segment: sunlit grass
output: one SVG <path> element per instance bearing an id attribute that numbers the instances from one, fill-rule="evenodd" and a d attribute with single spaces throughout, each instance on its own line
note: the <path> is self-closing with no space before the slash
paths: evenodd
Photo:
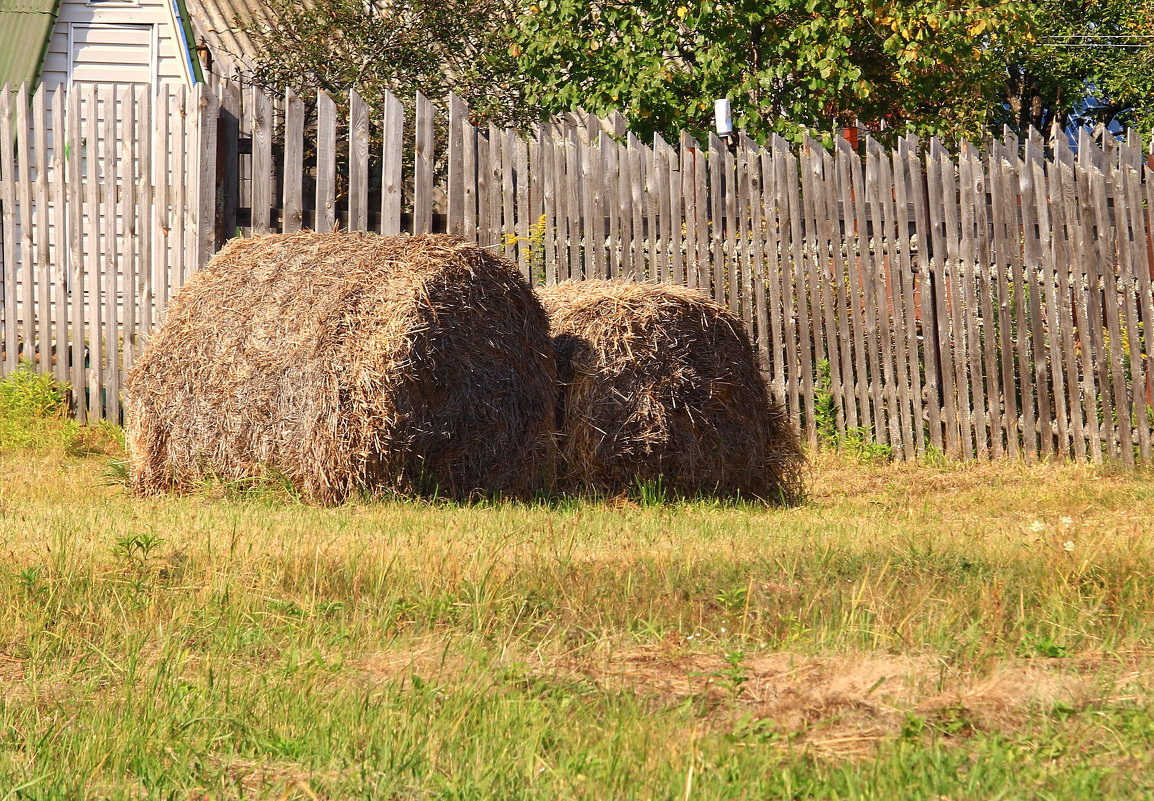
<path id="1" fill-rule="evenodd" d="M 281 491 L 212 488 L 185 498 L 137 499 L 117 483 L 115 435 L 81 451 L 52 436 L 29 445 L 0 445 L 0 719 L 0 797 L 351 798 L 830 798 L 1139 797 L 1153 792 L 1154 710 L 1147 692 L 1154 630 L 1154 482 L 1150 474 L 1063 464 L 867 465 L 819 454 L 811 468 L 809 504 L 787 510 L 706 504 L 564 503 L 470 507 L 399 502 L 321 509 L 302 506 Z"/>

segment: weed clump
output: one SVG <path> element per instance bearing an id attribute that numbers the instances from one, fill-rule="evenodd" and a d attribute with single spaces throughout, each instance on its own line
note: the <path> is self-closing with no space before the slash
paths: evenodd
<path id="1" fill-rule="evenodd" d="M 122 429 L 111 423 L 103 421 L 84 427 L 69 417 L 69 387 L 50 374 L 39 372 L 33 362 L 22 361 L 14 372 L 0 380 L 0 449 L 15 449 L 60 447 L 66 456 L 76 458 L 119 453 L 123 448 Z"/>
<path id="2" fill-rule="evenodd" d="M 0 449 L 39 447 L 59 442 L 67 427 L 67 387 L 60 383 L 51 375 L 37 372 L 33 364 L 25 361 L 11 374 L 0 380 Z"/>
<path id="3" fill-rule="evenodd" d="M 872 430 L 869 426 L 846 426 L 844 432 L 838 429 L 837 420 L 838 411 L 837 402 L 831 389 L 831 375 L 829 361 L 824 359 L 819 362 L 814 402 L 815 412 L 815 424 L 819 443 L 823 446 L 833 449 L 864 463 L 890 461 L 893 457 L 893 450 L 892 446 L 876 442 Z"/>

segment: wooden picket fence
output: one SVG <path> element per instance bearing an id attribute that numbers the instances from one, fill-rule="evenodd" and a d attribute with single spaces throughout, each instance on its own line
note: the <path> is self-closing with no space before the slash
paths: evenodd
<path id="1" fill-rule="evenodd" d="M 213 220 L 214 164 L 202 154 L 215 151 L 216 100 L 201 86 L 192 91 L 162 86 L 155 95 L 145 87 L 86 86 L 82 88 L 11 92 L 0 86 L 0 303 L 3 335 L 0 341 L 0 374 L 10 374 L 22 359 L 70 384 L 77 418 L 121 420 L 120 398 L 124 375 L 152 329 L 162 317 L 169 298 L 213 253 L 214 234 L 200 222 Z"/>
<path id="2" fill-rule="evenodd" d="M 951 153 L 938 142 L 905 137 L 889 150 L 867 138 L 859 149 L 839 137 L 830 149 L 811 139 L 794 146 L 775 136 L 763 147 L 746 138 L 641 142 L 626 132 L 623 120 L 572 114 L 538 126 L 531 134 L 471 123 L 467 106 L 453 97 L 443 110 L 419 95 L 410 115 L 394 96 L 372 109 L 359 97 L 273 98 L 251 88 L 223 82 L 211 90 L 163 90 L 155 96 L 98 89 L 1 97 L 0 140 L 0 251 L 3 255 L 3 371 L 25 354 L 75 386 L 79 416 L 118 418 L 121 380 L 174 290 L 228 238 L 239 233 L 333 229 L 457 233 L 506 255 L 536 284 L 594 277 L 671 281 L 698 288 L 735 312 L 755 341 L 766 376 L 814 445 L 862 442 L 906 459 L 937 452 L 956 458 L 1016 457 L 1150 462 L 1154 437 L 1152 350 L 1154 247 L 1154 168 L 1132 131 L 1126 141 L 1083 133 L 1074 148 L 1060 136 L 1048 152 L 1036 132 L 1022 143 L 1010 135 Z M 91 114 L 104 99 L 117 114 Z"/>

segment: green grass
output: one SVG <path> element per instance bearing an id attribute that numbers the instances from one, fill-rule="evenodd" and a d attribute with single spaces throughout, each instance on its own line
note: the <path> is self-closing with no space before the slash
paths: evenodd
<path id="1" fill-rule="evenodd" d="M 107 463 L 118 458 L 116 432 L 88 433 L 56 419 L 32 441 L 0 441 L 0 798 L 608 798 L 665 799 L 832 798 L 1154 798 L 1154 702 L 1150 697 L 1154 611 L 1154 486 L 1151 474 L 1067 465 L 865 463 L 827 455 L 814 460 L 809 503 L 789 510 L 662 501 L 655 487 L 616 503 L 460 506 L 393 502 L 318 509 L 301 506 L 280 489 L 213 488 L 182 498 L 138 499 L 128 496 Z"/>

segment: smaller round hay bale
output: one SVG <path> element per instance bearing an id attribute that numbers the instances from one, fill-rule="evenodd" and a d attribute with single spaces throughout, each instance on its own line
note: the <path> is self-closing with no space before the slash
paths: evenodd
<path id="1" fill-rule="evenodd" d="M 439 235 L 382 237 L 374 234 L 305 232 L 231 240 L 172 300 L 163 325 L 129 374 L 127 435 L 133 489 L 140 494 L 187 490 L 206 478 L 245 480 L 275 473 L 286 478 L 308 501 L 333 505 L 355 494 L 402 493 L 467 498 L 476 494 L 526 496 L 552 484 L 555 453 L 553 428 L 556 376 L 544 310 L 515 266 L 458 237 Z"/>
<path id="2" fill-rule="evenodd" d="M 660 480 L 665 488 L 680 495 L 716 494 L 792 504 L 801 498 L 803 457 L 798 434 L 780 402 L 769 393 L 742 323 L 723 307 L 698 292 L 683 287 L 619 280 L 571 281 L 537 290 L 549 317 L 561 384 L 558 412 L 561 486 L 611 494 L 626 492 L 640 483 Z"/>

